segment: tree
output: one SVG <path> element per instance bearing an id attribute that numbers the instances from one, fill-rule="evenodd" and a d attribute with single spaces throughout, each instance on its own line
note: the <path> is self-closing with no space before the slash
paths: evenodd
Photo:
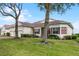
<path id="1" fill-rule="evenodd" d="M 0 13 L 4 16 L 9 16 L 15 19 L 15 38 L 18 38 L 18 20 L 21 13 L 22 8 L 22 4 L 18 3 L 1 3 L 0 6 Z M 7 8 L 11 10 L 11 12 L 8 12 L 4 9 Z"/>
<path id="2" fill-rule="evenodd" d="M 48 41 L 46 40 L 47 38 L 47 32 L 49 25 L 49 21 L 50 13 L 53 12 L 57 12 L 61 14 L 62 14 L 66 11 L 68 11 L 66 10 L 71 8 L 69 7 L 76 5 L 73 3 L 39 3 L 38 5 L 40 8 L 40 10 L 44 10 L 45 12 L 45 18 L 44 29 L 42 38 L 44 39 L 43 43 L 44 42 Z"/>

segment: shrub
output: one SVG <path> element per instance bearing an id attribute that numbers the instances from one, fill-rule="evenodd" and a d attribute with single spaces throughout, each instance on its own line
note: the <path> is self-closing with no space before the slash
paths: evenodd
<path id="1" fill-rule="evenodd" d="M 72 39 L 77 39 L 77 36 L 76 35 L 72 35 Z"/>
<path id="2" fill-rule="evenodd" d="M 63 40 L 64 39 L 69 40 L 71 39 L 71 36 L 70 35 L 64 36 Z"/>
<path id="3" fill-rule="evenodd" d="M 79 34 L 73 34 L 76 35 L 78 38 L 79 36 Z"/>
<path id="4" fill-rule="evenodd" d="M 65 38 L 63 39 L 70 40 L 75 39 L 76 41 L 77 37 L 76 35 L 68 35 L 63 37 Z"/>
<path id="5" fill-rule="evenodd" d="M 48 38 L 51 39 L 60 39 L 59 36 L 55 35 L 48 35 Z"/>
<path id="6" fill-rule="evenodd" d="M 21 37 L 32 37 L 34 35 L 30 34 L 21 34 Z"/>
<path id="7" fill-rule="evenodd" d="M 75 41 L 79 43 L 79 39 L 75 39 L 77 40 Z"/>
<path id="8" fill-rule="evenodd" d="M 21 34 L 21 37 L 26 37 L 30 38 L 31 37 L 36 38 L 40 37 L 32 34 Z"/>
<path id="9" fill-rule="evenodd" d="M 6 36 L 10 36 L 10 32 L 9 34 L 7 31 Z"/>

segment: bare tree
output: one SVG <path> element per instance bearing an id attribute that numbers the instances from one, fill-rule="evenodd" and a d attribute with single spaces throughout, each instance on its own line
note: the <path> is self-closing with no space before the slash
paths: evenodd
<path id="1" fill-rule="evenodd" d="M 22 4 L 18 3 L 1 3 L 0 6 L 0 13 L 4 16 L 9 16 L 15 19 L 15 38 L 18 38 L 18 20 L 21 13 L 22 8 Z M 11 10 L 11 12 L 8 12 L 4 9 L 7 8 Z"/>

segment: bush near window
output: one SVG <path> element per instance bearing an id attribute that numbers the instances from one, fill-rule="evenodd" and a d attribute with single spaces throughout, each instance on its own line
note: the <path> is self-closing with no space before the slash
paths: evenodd
<path id="1" fill-rule="evenodd" d="M 31 34 L 21 34 L 21 37 L 26 37 L 30 38 L 30 37 L 34 38 L 38 38 L 38 36 Z"/>
<path id="2" fill-rule="evenodd" d="M 32 37 L 34 35 L 30 34 L 21 34 L 21 37 Z"/>
<path id="3" fill-rule="evenodd" d="M 7 31 L 6 36 L 10 36 L 10 32 L 9 34 Z"/>
<path id="4" fill-rule="evenodd" d="M 65 35 L 63 39 L 69 40 L 73 40 L 71 39 L 76 40 L 77 38 L 77 36 L 75 35 L 67 35 L 66 37 Z"/>
<path id="5" fill-rule="evenodd" d="M 59 36 L 55 35 L 48 35 L 48 39 L 60 39 Z"/>

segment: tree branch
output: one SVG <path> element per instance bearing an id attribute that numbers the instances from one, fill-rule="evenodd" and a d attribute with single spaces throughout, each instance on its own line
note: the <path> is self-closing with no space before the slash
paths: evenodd
<path id="1" fill-rule="evenodd" d="M 3 16 L 10 16 L 14 18 L 15 18 L 12 14 L 5 12 L 3 8 L 2 7 L 0 11 Z"/>
<path id="2" fill-rule="evenodd" d="M 19 17 L 21 13 L 21 10 L 22 10 L 22 4 L 10 3 L 9 4 L 7 3 L 6 5 L 5 3 L 3 4 L 4 7 L 7 7 L 13 11 L 13 13 L 11 13 L 10 12 L 9 13 L 7 11 L 5 11 L 5 9 L 3 7 L 0 7 L 1 10 L 0 10 L 0 12 L 3 16 L 11 16 L 12 17 L 15 18 L 15 19 Z M 13 14 L 14 13 L 14 14 Z"/>

